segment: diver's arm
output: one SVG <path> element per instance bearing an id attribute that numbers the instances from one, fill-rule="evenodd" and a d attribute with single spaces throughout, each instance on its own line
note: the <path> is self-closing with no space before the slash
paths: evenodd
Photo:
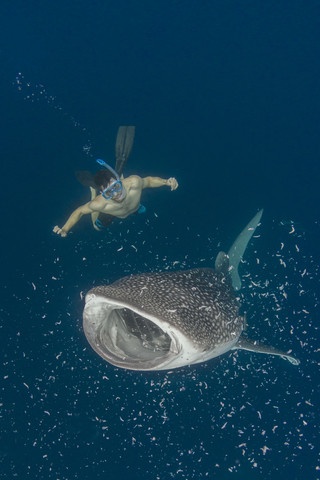
<path id="1" fill-rule="evenodd" d="M 89 214 L 93 212 L 92 207 L 91 209 L 89 205 L 90 203 L 89 201 L 88 203 L 79 207 L 72 213 L 67 221 L 61 229 L 57 226 L 54 227 L 53 231 L 59 235 L 63 237 L 67 236 L 67 235 L 70 230 L 80 219 L 84 214 Z"/>
<path id="2" fill-rule="evenodd" d="M 96 226 L 96 220 L 98 219 L 100 212 L 95 210 L 94 209 L 91 213 L 91 218 L 94 229 L 95 229 L 99 231 L 101 230 Z M 91 201 L 95 200 L 97 196 L 97 192 L 96 189 L 95 189 L 90 186 L 91 197 Z"/>
<path id="3" fill-rule="evenodd" d="M 143 189 L 148 188 L 155 188 L 163 186 L 169 186 L 172 190 L 176 190 L 178 187 L 178 183 L 176 179 L 172 177 L 168 179 L 163 179 L 159 177 L 146 177 L 142 179 L 143 183 Z"/>

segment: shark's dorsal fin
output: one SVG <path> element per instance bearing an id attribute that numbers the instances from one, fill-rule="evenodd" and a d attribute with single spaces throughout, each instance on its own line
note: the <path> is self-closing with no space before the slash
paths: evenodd
<path id="1" fill-rule="evenodd" d="M 239 235 L 231 247 L 228 253 L 231 279 L 234 290 L 239 290 L 241 287 L 241 282 L 240 277 L 238 272 L 238 268 L 239 264 L 242 259 L 247 246 L 259 223 L 263 212 L 261 209 L 252 219 L 243 230 Z"/>
<path id="2" fill-rule="evenodd" d="M 215 270 L 223 272 L 225 274 L 227 274 L 229 270 L 229 258 L 227 254 L 225 252 L 221 251 L 220 251 L 217 256 L 215 262 Z"/>

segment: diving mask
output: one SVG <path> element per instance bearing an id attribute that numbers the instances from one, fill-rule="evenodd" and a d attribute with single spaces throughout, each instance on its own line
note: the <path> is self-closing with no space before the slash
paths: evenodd
<path id="1" fill-rule="evenodd" d="M 118 181 L 113 182 L 111 185 L 104 189 L 101 193 L 102 195 L 106 200 L 111 199 L 119 192 L 120 192 L 123 190 L 123 186 L 122 182 L 117 180 Z"/>
<path id="2" fill-rule="evenodd" d="M 112 173 L 116 180 L 102 191 L 101 192 L 102 195 L 106 200 L 111 199 L 116 195 L 123 190 L 123 185 L 118 174 L 117 173 L 113 168 L 101 159 L 97 159 L 96 161 L 102 166 L 109 170 Z"/>

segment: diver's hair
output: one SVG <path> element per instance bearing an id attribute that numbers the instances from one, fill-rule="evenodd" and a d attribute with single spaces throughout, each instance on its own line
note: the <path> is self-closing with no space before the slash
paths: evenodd
<path id="1" fill-rule="evenodd" d="M 105 169 L 102 170 L 99 170 L 94 176 L 94 182 L 97 189 L 99 190 L 102 188 L 100 187 L 105 188 L 107 187 L 109 183 L 111 178 L 114 178 L 114 175 L 109 170 Z"/>

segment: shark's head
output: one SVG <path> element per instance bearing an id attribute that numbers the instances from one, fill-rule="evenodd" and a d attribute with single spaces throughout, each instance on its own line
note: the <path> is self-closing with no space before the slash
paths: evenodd
<path id="1" fill-rule="evenodd" d="M 189 271 L 146 274 L 126 277 L 111 285 L 93 288 L 86 296 L 86 304 L 83 316 L 85 333 L 91 346 L 102 358 L 119 367 L 136 370 L 158 370 L 174 368 L 201 362 L 225 352 L 235 344 L 242 330 L 243 320 L 238 314 L 238 305 L 229 282 L 222 274 L 218 274 L 212 269 L 197 269 Z"/>

